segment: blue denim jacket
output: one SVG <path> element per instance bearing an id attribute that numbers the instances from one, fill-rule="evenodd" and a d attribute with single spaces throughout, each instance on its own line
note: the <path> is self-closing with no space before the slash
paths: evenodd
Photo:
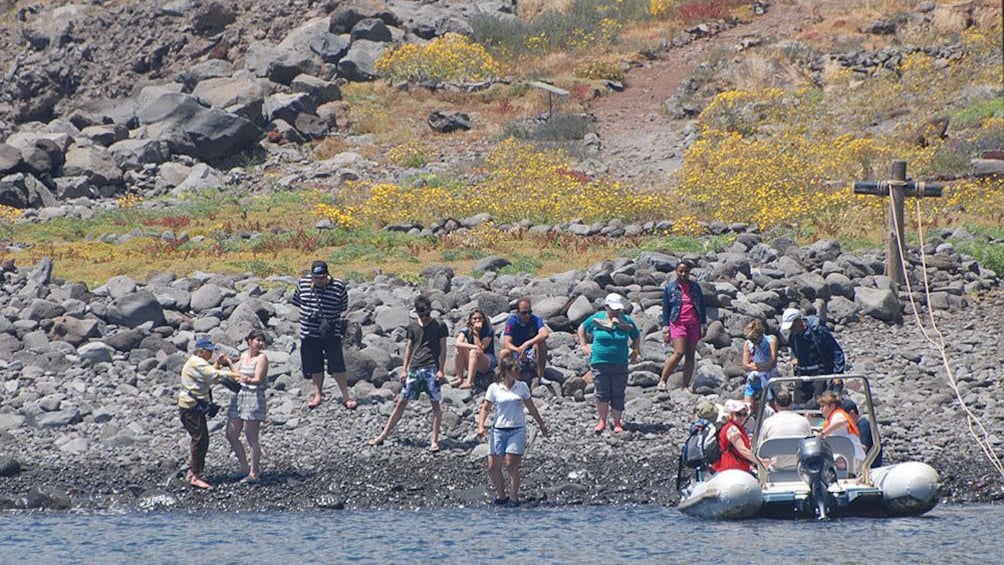
<path id="1" fill-rule="evenodd" d="M 664 286 L 662 301 L 662 326 L 668 326 L 670 322 L 674 321 L 679 317 L 682 306 L 682 291 L 678 280 L 673 280 Z M 693 303 L 702 326 L 707 323 L 706 309 L 700 285 L 696 281 L 690 280 L 690 286 Z"/>

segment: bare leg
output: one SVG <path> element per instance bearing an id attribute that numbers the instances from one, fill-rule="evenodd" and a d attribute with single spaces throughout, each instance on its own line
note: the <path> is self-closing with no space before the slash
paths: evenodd
<path id="1" fill-rule="evenodd" d="M 442 419 L 442 413 L 440 401 L 431 401 L 433 417 L 433 421 L 432 436 L 430 444 L 430 451 L 439 451 L 439 446 L 438 442 L 439 438 Z"/>
<path id="2" fill-rule="evenodd" d="M 467 350 L 459 347 L 456 348 L 455 365 L 455 377 L 453 381 L 450 382 L 451 386 L 458 387 L 464 382 L 464 371 L 468 364 L 468 354 Z"/>
<path id="3" fill-rule="evenodd" d="M 475 351 L 470 351 L 467 355 L 468 362 L 467 365 L 467 375 L 465 383 L 466 388 L 471 388 L 473 385 L 474 377 L 478 369 L 480 355 Z"/>
<path id="4" fill-rule="evenodd" d="M 685 354 L 683 369 L 683 389 L 689 389 L 693 377 L 695 366 L 695 355 L 696 351 L 693 344 L 688 344 Z"/>
<path id="5" fill-rule="evenodd" d="M 686 338 L 676 338 L 672 340 L 674 348 L 673 354 L 668 357 L 661 372 L 660 381 L 660 386 L 665 387 L 669 377 L 684 357 L 686 349 Z"/>
<path id="6" fill-rule="evenodd" d="M 407 405 L 408 400 L 404 398 L 400 398 L 382 432 L 377 436 L 369 441 L 369 445 L 378 445 L 387 439 L 399 421 Z"/>
<path id="7" fill-rule="evenodd" d="M 537 363 L 538 379 L 544 379 L 547 363 L 548 347 L 546 342 L 540 342 L 534 346 L 536 350 L 535 354 Z"/>
<path id="8" fill-rule="evenodd" d="M 307 406 L 312 409 L 320 405 L 323 399 L 324 372 L 310 374 L 314 387 L 314 393 Z"/>
<path id="9" fill-rule="evenodd" d="M 488 455 L 488 473 L 496 492 L 495 498 L 499 500 L 506 498 L 504 480 L 502 470 L 503 456 L 497 456 L 499 457 Z"/>
<path id="10" fill-rule="evenodd" d="M 228 420 L 226 431 L 226 437 L 232 448 L 238 460 L 240 473 L 249 473 L 249 466 L 245 450 L 240 440 L 240 435 L 245 423 L 239 419 L 232 418 Z"/>
<path id="11" fill-rule="evenodd" d="M 331 374 L 332 375 L 340 389 L 342 396 L 344 406 L 351 409 L 357 406 L 356 400 L 351 397 L 347 383 L 347 374 L 343 372 Z"/>
<path id="12" fill-rule="evenodd" d="M 250 463 L 249 476 L 253 479 L 258 479 L 260 475 L 261 449 L 259 439 L 261 421 L 246 421 L 245 433 L 250 449 Z"/>
<path id="13" fill-rule="evenodd" d="M 513 454 L 506 454 L 506 464 L 510 481 L 510 492 L 509 497 L 512 502 L 519 502 L 520 472 L 521 456 Z"/>

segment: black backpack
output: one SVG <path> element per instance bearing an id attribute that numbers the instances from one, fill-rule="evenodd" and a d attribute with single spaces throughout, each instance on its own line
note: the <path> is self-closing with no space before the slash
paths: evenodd
<path id="1" fill-rule="evenodd" d="M 687 467 L 696 469 L 716 463 L 721 458 L 721 452 L 718 441 L 718 430 L 715 424 L 705 419 L 699 419 L 691 425 L 688 437 L 683 447 L 682 460 Z"/>

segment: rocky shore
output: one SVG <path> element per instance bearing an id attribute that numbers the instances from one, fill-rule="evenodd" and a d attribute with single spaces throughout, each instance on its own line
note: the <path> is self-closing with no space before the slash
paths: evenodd
<path id="1" fill-rule="evenodd" d="M 883 263 L 879 253 L 847 254 L 832 240 L 801 248 L 784 239 L 765 241 L 759 233 L 742 233 L 730 248 L 693 256 L 651 251 L 543 279 L 487 271 L 479 279 L 456 274 L 447 266 L 429 265 L 418 285 L 388 277 L 350 284 L 349 330 L 346 351 L 350 385 L 361 406 L 351 412 L 335 401 L 336 388 L 329 383 L 327 403 L 312 412 L 305 406 L 310 391 L 300 375 L 295 309 L 289 302 L 295 278 L 194 273 L 181 277 L 166 272 L 141 282 L 117 276 L 98 288 L 52 278 L 50 261 L 3 272 L 0 329 L 0 508 L 114 510 L 193 509 L 248 510 L 262 509 L 459 507 L 484 504 L 489 498 L 483 460 L 488 448 L 475 437 L 479 395 L 444 386 L 444 437 L 439 454 L 427 452 L 430 411 L 427 400 L 412 403 L 394 435 L 383 447 L 365 445 L 383 426 L 400 386 L 393 377 L 401 363 L 403 332 L 414 296 L 425 292 L 454 332 L 473 306 L 486 310 L 498 330 L 517 298 L 526 295 L 552 328 L 549 376 L 557 384 L 532 390 L 552 437 L 541 438 L 531 424 L 522 491 L 527 503 L 547 505 L 640 503 L 674 504 L 677 454 L 697 401 L 742 397 L 743 371 L 739 368 L 742 326 L 753 316 L 763 317 L 776 333 L 780 312 L 791 304 L 826 315 L 855 372 L 870 377 L 887 461 L 921 460 L 942 473 L 945 501 L 990 501 L 1004 497 L 1001 480 L 972 439 L 958 399 L 949 387 L 940 355 L 923 338 L 907 305 L 908 293 L 881 275 Z M 188 439 L 177 418 L 178 373 L 196 338 L 205 335 L 233 350 L 252 327 L 264 329 L 270 338 L 269 419 L 263 428 L 264 480 L 252 485 L 227 478 L 237 467 L 221 429 L 224 417 L 214 419 L 207 473 L 216 490 L 195 492 L 184 483 Z M 998 275 L 956 252 L 951 242 L 970 237 L 960 230 L 933 234 L 926 249 L 932 297 L 915 294 L 925 318 L 929 307 L 943 334 L 963 402 L 981 418 L 998 452 L 1002 441 L 1000 351 L 993 336 L 1004 335 L 1004 295 Z M 630 369 L 625 433 L 594 436 L 591 388 L 582 378 L 587 366 L 571 332 L 612 291 L 627 296 L 644 337 L 643 358 Z M 659 343 L 660 289 L 681 257 L 695 261 L 713 322 L 699 349 L 697 374 L 690 390 L 656 391 L 657 374 L 666 355 Z M 912 251 L 910 278 L 919 282 L 919 255 Z M 220 387 L 216 398 L 225 404 L 228 392 Z"/>

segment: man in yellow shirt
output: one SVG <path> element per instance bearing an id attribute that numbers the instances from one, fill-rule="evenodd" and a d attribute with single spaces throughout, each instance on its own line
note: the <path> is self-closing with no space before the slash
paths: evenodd
<path id="1" fill-rule="evenodd" d="M 211 386 L 223 378 L 231 375 L 231 361 L 224 355 L 220 355 L 213 365 L 209 362 L 216 349 L 213 343 L 206 337 L 197 341 L 192 355 L 181 370 L 181 390 L 178 397 L 178 403 L 181 422 L 191 437 L 190 446 L 190 468 L 186 477 L 190 484 L 196 488 L 213 489 L 212 485 L 202 478 L 209 441 L 207 417 L 213 405 L 212 401 Z M 220 367 L 221 363 L 226 364 L 225 368 Z"/>

